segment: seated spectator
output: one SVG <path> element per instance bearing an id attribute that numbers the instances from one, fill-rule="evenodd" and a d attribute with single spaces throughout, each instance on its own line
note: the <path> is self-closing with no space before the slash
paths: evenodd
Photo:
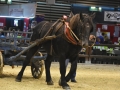
<path id="1" fill-rule="evenodd" d="M 102 35 L 98 36 L 100 39 L 100 43 L 103 44 L 104 42 L 104 35 L 106 34 L 102 33 Z"/>
<path id="2" fill-rule="evenodd" d="M 15 29 L 9 28 L 7 35 L 7 37 L 14 37 L 13 32 L 11 32 Z"/>
<path id="3" fill-rule="evenodd" d="M 110 39 L 106 39 L 104 42 L 104 44 L 112 44 L 112 41 Z"/>
<path id="4" fill-rule="evenodd" d="M 21 38 L 23 37 L 19 34 L 18 33 L 17 38 Z"/>
<path id="5" fill-rule="evenodd" d="M 7 27 L 5 25 L 3 28 L 4 31 L 7 31 Z"/>
<path id="6" fill-rule="evenodd" d="M 101 41 L 99 37 L 96 38 L 96 43 L 94 44 L 100 44 Z"/>
<path id="7" fill-rule="evenodd" d="M 120 38 L 119 36 L 118 40 L 119 46 L 120 44 Z"/>

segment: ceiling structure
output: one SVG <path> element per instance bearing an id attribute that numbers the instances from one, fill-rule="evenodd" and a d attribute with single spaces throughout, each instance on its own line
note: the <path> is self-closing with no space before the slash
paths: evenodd
<path id="1" fill-rule="evenodd" d="M 37 2 L 36 15 L 44 16 L 45 18 L 45 20 L 50 21 L 55 21 L 59 18 L 60 18 L 64 15 L 68 15 L 70 12 L 71 5 L 69 4 L 61 4 L 57 3 L 52 5 L 47 4 L 45 0 L 39 0 L 40 1 L 42 2 Z M 28 2 L 28 0 L 12 0 L 12 4 L 27 4 Z M 37 1 L 38 1 L 38 0 L 34 0 Z M 33 0 L 32 1 L 33 3 Z"/>
<path id="2" fill-rule="evenodd" d="M 37 2 L 37 6 L 36 15 L 45 15 L 45 19 L 48 20 L 55 20 L 61 17 L 61 16 L 65 14 L 66 15 L 67 15 L 71 12 L 70 11 L 71 4 L 79 4 L 91 6 L 100 6 L 111 7 L 120 8 L 120 0 L 49 0 L 50 1 L 55 1 L 55 4 L 51 5 L 50 6 L 47 2 L 48 0 L 12 0 L 12 4 L 23 4 L 28 3 Z"/>
<path id="3" fill-rule="evenodd" d="M 55 3 L 66 4 L 82 4 L 92 6 L 104 6 L 113 7 L 120 8 L 120 0 L 49 0 L 50 1 L 55 1 Z M 29 2 L 27 1 L 31 2 L 29 1 L 34 2 L 47 2 L 48 0 L 12 0 L 13 2 L 17 1 L 24 2 Z"/>
<path id="4" fill-rule="evenodd" d="M 56 2 L 63 3 L 71 3 L 69 4 L 74 3 L 79 4 L 83 4 L 91 6 L 103 6 L 116 7 L 120 7 L 120 0 L 56 0 Z"/>

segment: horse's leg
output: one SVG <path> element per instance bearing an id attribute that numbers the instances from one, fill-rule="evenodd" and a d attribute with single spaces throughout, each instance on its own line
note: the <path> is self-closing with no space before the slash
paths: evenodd
<path id="1" fill-rule="evenodd" d="M 49 55 L 47 55 L 47 57 L 45 61 L 45 65 L 46 75 L 46 79 L 47 85 L 53 85 L 54 84 L 51 77 L 50 71 L 51 63 L 53 59 L 53 56 Z"/>
<path id="2" fill-rule="evenodd" d="M 25 69 L 28 64 L 30 63 L 30 59 L 32 58 L 39 48 L 39 46 L 36 46 L 32 48 L 27 52 L 26 58 L 23 63 L 22 69 L 21 70 L 18 74 L 16 78 L 17 83 L 18 82 L 21 82 L 22 77 Z"/>
<path id="3" fill-rule="evenodd" d="M 60 71 L 61 77 L 59 81 L 59 85 L 62 86 L 63 89 L 68 90 L 70 89 L 69 85 L 67 83 L 65 78 L 66 70 L 65 60 L 66 60 L 65 54 L 62 54 L 59 59 L 61 60 L 59 60 L 60 66 Z"/>
<path id="4" fill-rule="evenodd" d="M 70 80 L 74 73 L 76 73 L 77 66 L 77 62 L 78 58 L 72 58 L 71 63 L 71 67 L 69 72 L 66 77 L 66 81 L 68 82 Z"/>

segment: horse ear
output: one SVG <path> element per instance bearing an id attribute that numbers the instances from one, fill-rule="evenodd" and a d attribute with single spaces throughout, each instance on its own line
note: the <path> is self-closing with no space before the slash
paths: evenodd
<path id="1" fill-rule="evenodd" d="M 95 11 L 94 13 L 90 15 L 92 19 L 94 19 L 96 15 Z"/>
<path id="2" fill-rule="evenodd" d="M 71 10 L 69 17 L 73 17 L 74 15 Z"/>

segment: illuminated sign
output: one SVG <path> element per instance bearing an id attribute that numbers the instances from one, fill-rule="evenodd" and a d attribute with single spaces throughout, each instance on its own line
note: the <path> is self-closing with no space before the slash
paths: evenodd
<path id="1" fill-rule="evenodd" d="M 7 0 L 0 0 L 0 3 L 5 4 L 7 3 Z"/>
<path id="2" fill-rule="evenodd" d="M 12 2 L 12 0 L 0 0 L 0 3 L 3 4 L 11 4 Z"/>
<path id="3" fill-rule="evenodd" d="M 100 11 L 101 13 L 102 9 L 101 7 L 91 7 L 90 6 L 89 11 Z"/>
<path id="4" fill-rule="evenodd" d="M 11 4 L 12 2 L 12 0 L 7 0 L 7 4 Z"/>

